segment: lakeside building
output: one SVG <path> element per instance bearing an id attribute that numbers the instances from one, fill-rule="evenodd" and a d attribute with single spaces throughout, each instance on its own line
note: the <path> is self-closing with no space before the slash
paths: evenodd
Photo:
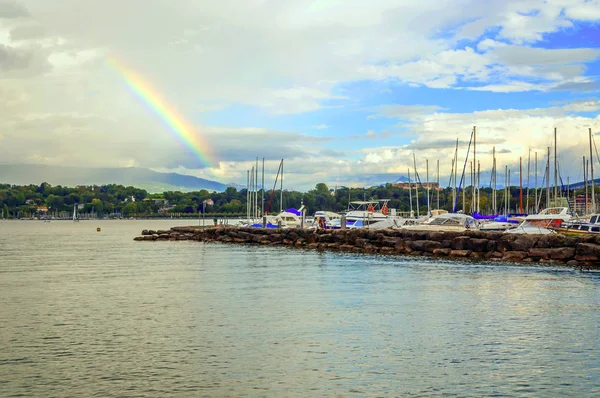
<path id="1" fill-rule="evenodd" d="M 442 191 L 440 190 L 444 190 L 439 187 L 439 182 L 424 182 L 420 184 L 419 183 L 411 182 L 410 184 L 407 182 L 400 182 L 392 184 L 392 186 L 407 190 L 410 188 L 410 189 L 414 189 L 418 187 L 420 189 L 424 189 L 437 190 Z"/>

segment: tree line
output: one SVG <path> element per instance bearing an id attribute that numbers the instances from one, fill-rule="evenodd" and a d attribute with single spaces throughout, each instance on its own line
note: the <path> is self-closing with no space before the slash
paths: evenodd
<path id="1" fill-rule="evenodd" d="M 211 216 L 246 217 L 247 190 L 230 187 L 221 192 L 203 190 L 192 192 L 169 191 L 161 193 L 149 193 L 145 190 L 133 187 L 113 184 L 70 187 L 54 186 L 47 183 L 36 185 L 18 185 L 0 184 L 0 206 L 3 218 L 30 217 L 43 215 L 69 217 L 76 204 L 78 214 L 91 215 L 98 217 L 146 217 L 197 216 L 202 213 Z M 408 190 L 389 184 L 367 188 L 352 188 L 344 187 L 331 189 L 324 183 L 317 183 L 315 188 L 306 192 L 283 190 L 283 203 L 280 203 L 281 191 L 265 191 L 264 196 L 264 206 L 266 214 L 276 214 L 282 209 L 304 205 L 309 215 L 319 210 L 341 212 L 346 210 L 350 201 L 389 199 L 388 207 L 407 213 L 412 208 L 415 212 L 418 204 L 420 214 L 425 214 L 428 208 L 439 208 L 452 211 L 453 207 L 451 189 L 431 190 L 428 207 L 425 189 L 420 189 L 418 203 L 413 190 L 410 196 Z M 491 201 L 491 189 L 482 187 L 480 205 L 481 213 L 495 213 L 490 207 Z M 511 211 L 516 211 L 519 204 L 519 187 L 511 187 L 509 199 Z M 466 212 L 470 214 L 471 204 L 471 189 L 467 186 L 465 201 Z M 502 192 L 497 193 L 499 208 L 504 208 Z M 462 192 L 457 203 L 457 210 L 463 210 Z M 259 190 L 257 204 L 260 211 L 263 193 Z M 214 203 L 208 206 L 202 203 L 209 198 Z M 531 198 L 530 207 L 534 204 Z"/>

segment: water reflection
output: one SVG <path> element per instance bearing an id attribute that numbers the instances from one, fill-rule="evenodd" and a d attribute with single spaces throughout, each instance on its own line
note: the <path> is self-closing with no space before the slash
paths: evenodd
<path id="1" fill-rule="evenodd" d="M 143 228 L 161 229 L 172 223 L 104 222 L 100 234 L 93 223 L 64 223 L 5 222 L 0 224 L 0 301 L 0 396 L 23 395 L 42 396 L 337 396 L 443 396 L 531 396 L 550 395 L 597 396 L 600 392 L 598 331 L 600 298 L 597 275 L 545 268 L 486 266 L 405 258 L 347 255 L 283 249 L 204 244 L 195 242 L 132 242 L 132 238 Z"/>

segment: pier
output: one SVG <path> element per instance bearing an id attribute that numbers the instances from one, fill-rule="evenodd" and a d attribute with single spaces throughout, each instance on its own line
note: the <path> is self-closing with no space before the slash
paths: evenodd
<path id="1" fill-rule="evenodd" d="M 156 231 L 145 230 L 134 241 L 183 241 L 218 242 L 228 244 L 241 244 L 311 249 L 353 253 L 431 257 L 453 259 L 509 263 L 560 265 L 583 269 L 600 269 L 600 235 L 580 236 L 564 236 L 559 234 L 545 235 L 524 235 L 481 232 L 477 231 L 455 232 L 422 231 L 412 230 L 371 230 L 367 229 L 335 230 L 281 229 L 240 228 L 221 226 L 208 228 L 190 227 L 174 227 L 169 230 Z"/>

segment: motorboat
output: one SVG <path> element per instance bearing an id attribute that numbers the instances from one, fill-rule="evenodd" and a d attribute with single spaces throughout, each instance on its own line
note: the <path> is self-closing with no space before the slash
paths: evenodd
<path id="1" fill-rule="evenodd" d="M 542 210 L 540 213 L 526 216 L 523 220 L 517 227 L 508 230 L 503 233 L 512 234 L 539 234 L 543 235 L 556 233 L 554 229 L 561 227 L 564 222 L 568 221 L 572 218 L 568 207 L 553 207 Z"/>
<path id="2" fill-rule="evenodd" d="M 348 211 L 345 214 L 346 223 L 347 227 L 359 227 L 368 227 L 382 221 L 386 221 L 393 220 L 393 224 L 399 226 L 403 225 L 408 220 L 397 215 L 396 210 L 388 208 L 389 199 L 379 199 L 381 200 L 361 201 L 353 201 L 349 203 Z"/>
<path id="3" fill-rule="evenodd" d="M 479 222 L 471 216 L 460 213 L 446 213 L 445 214 L 441 214 L 432 217 L 420 224 L 410 225 L 404 225 L 402 229 L 415 230 L 442 231 L 454 231 L 479 230 Z"/>
<path id="4" fill-rule="evenodd" d="M 259 222 L 249 223 L 245 223 L 245 227 L 262 228 L 301 228 L 303 224 L 302 213 L 304 209 L 304 204 L 299 209 L 291 208 L 285 210 L 281 212 L 276 215 L 268 215 L 264 216 L 267 222 L 264 224 L 262 218 Z"/>
<path id="5" fill-rule="evenodd" d="M 514 223 L 508 222 L 494 221 L 489 222 L 484 222 L 480 224 L 479 229 L 480 231 L 489 232 L 503 232 L 517 227 L 519 225 Z"/>
<path id="6" fill-rule="evenodd" d="M 568 235 L 579 235 L 596 234 L 600 234 L 600 214 L 592 214 L 588 220 L 576 220 L 572 219 L 563 223 L 560 228 L 555 228 L 555 232 Z"/>

